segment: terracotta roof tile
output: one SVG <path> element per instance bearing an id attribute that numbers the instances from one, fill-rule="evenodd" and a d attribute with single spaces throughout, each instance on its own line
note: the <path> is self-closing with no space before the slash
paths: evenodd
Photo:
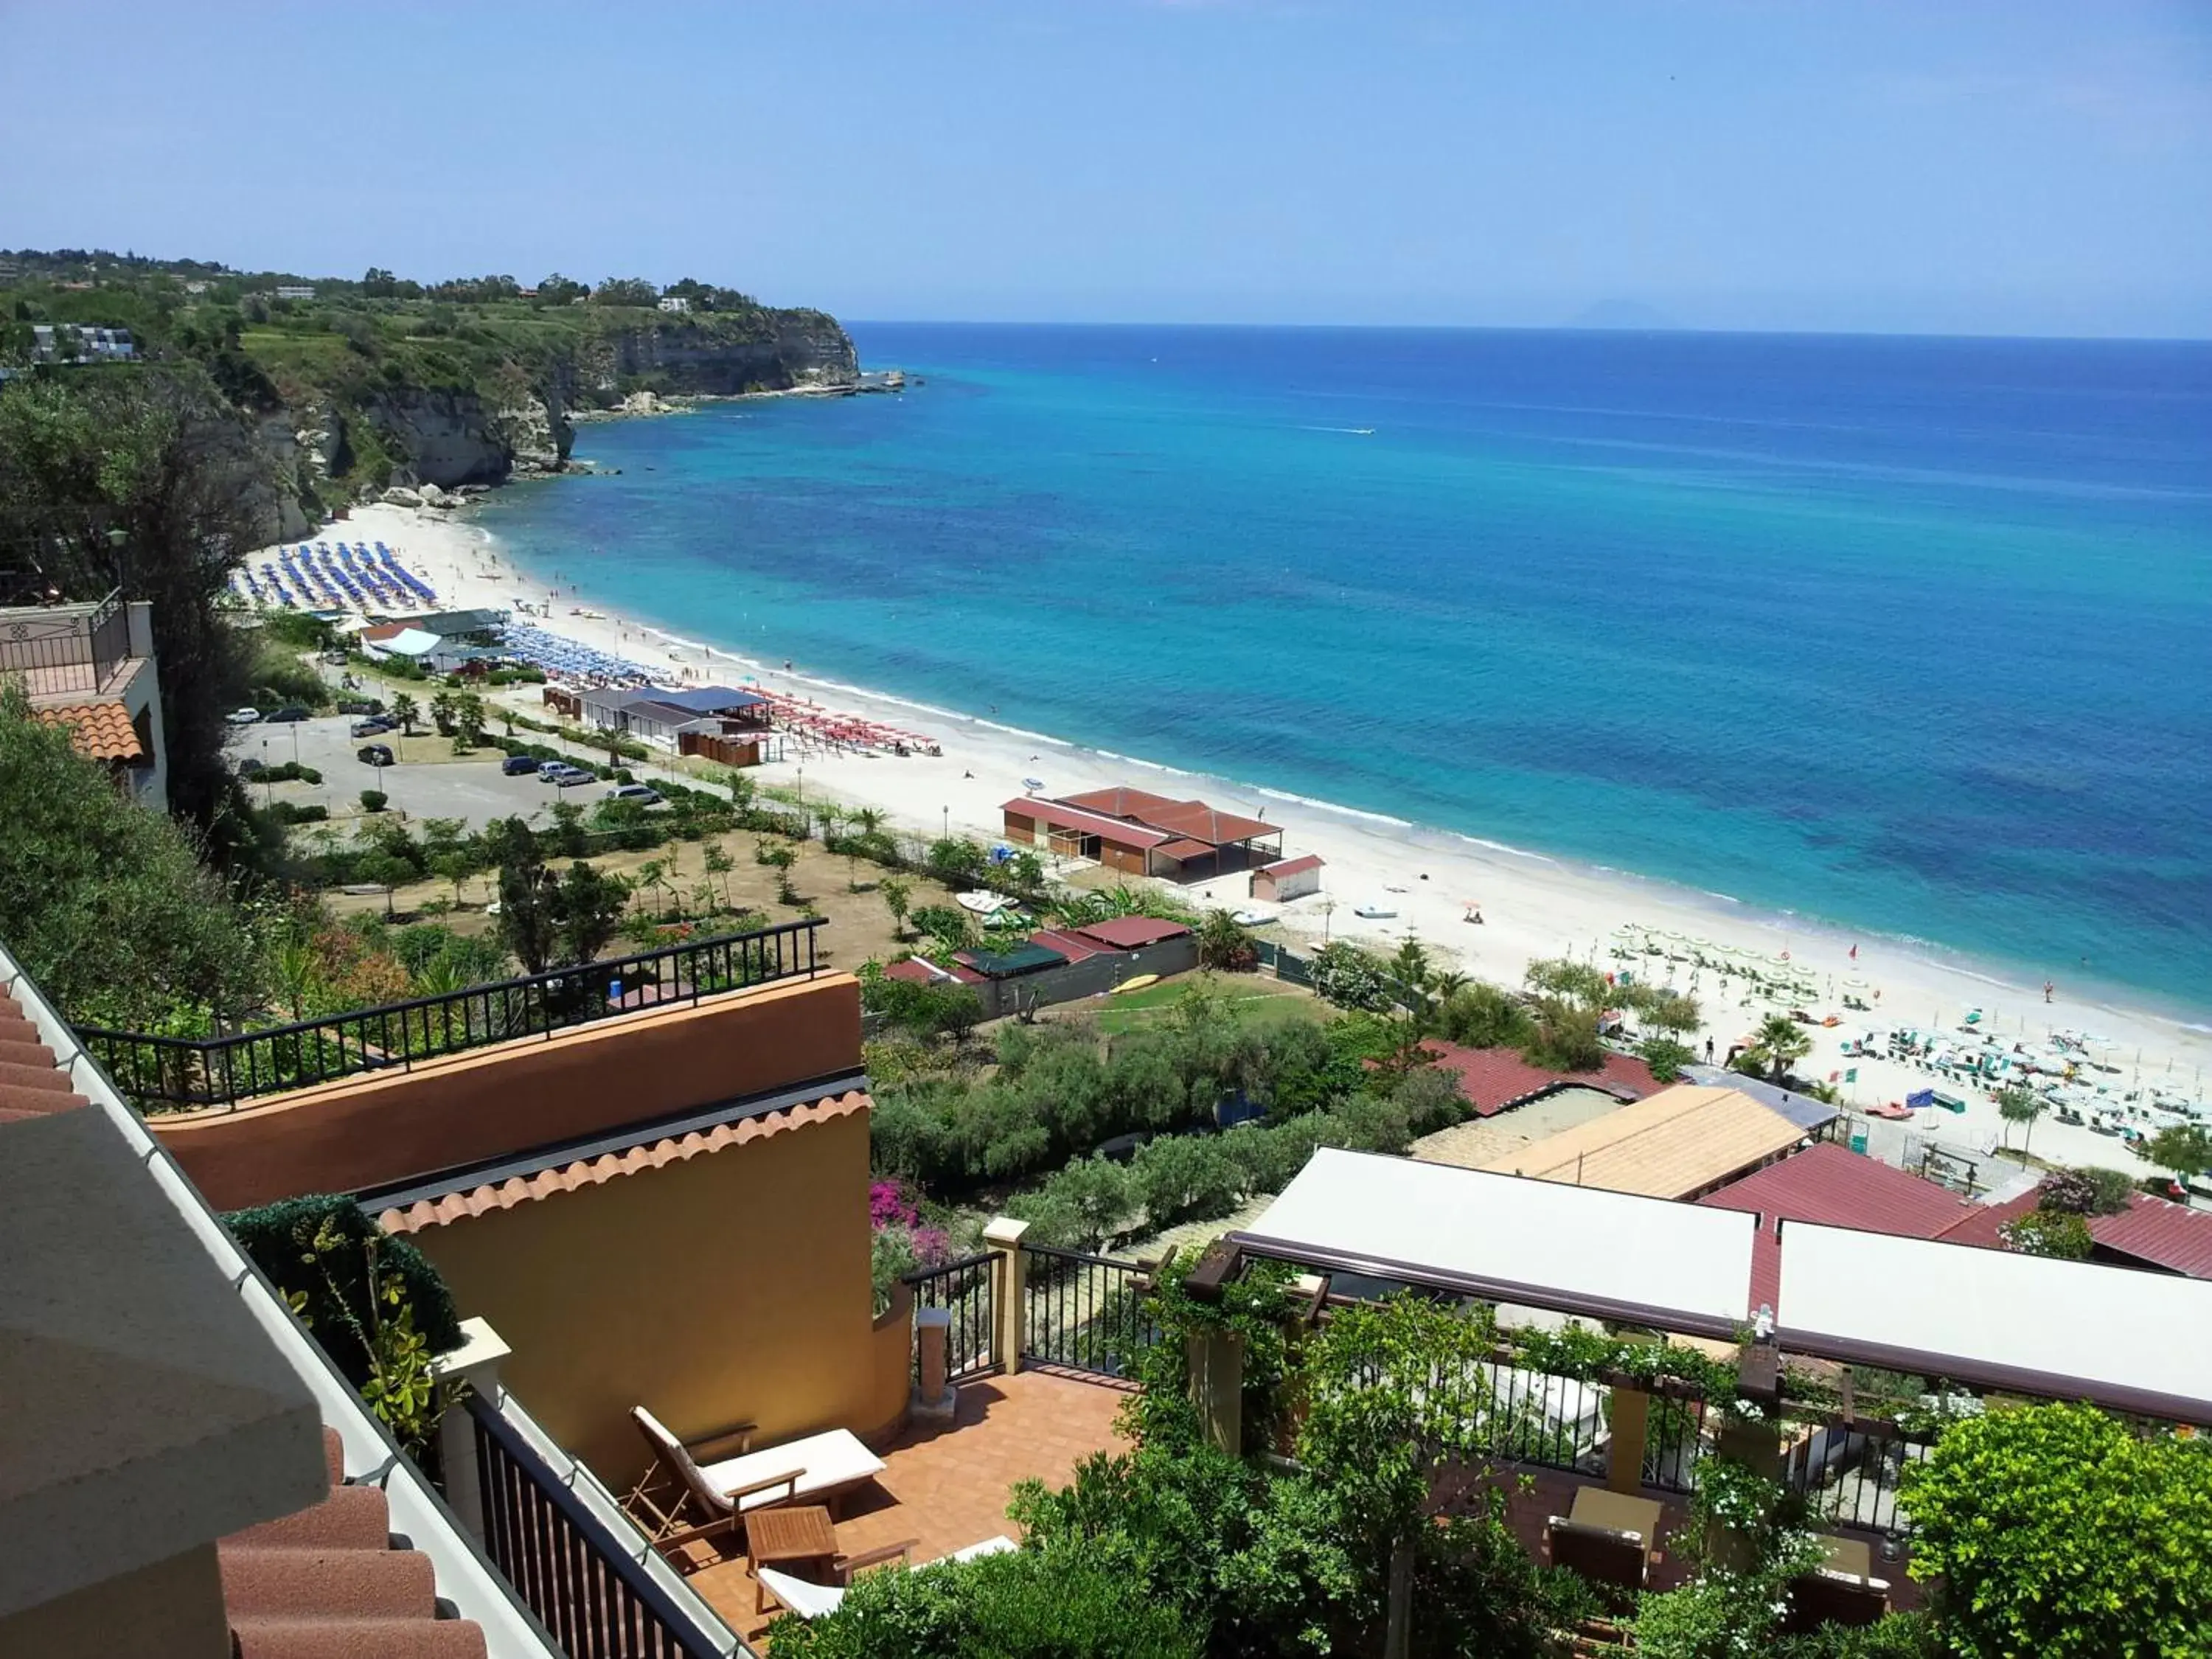
<path id="1" fill-rule="evenodd" d="M 217 1543 L 217 1555 L 235 1659 L 483 1659 L 488 1649 L 481 1628 L 472 1621 L 440 1617 L 432 1564 L 416 1550 L 393 1547 L 385 1494 L 374 1486 L 344 1485 L 342 1448 L 337 1433 L 325 1427 L 325 1467 L 332 1486 L 325 1498 L 301 1510 L 230 1535 Z"/>
<path id="2" fill-rule="evenodd" d="M 1776 1305 L 1778 1298 L 1781 1220 L 1800 1221 L 1930 1240 L 1960 1223 L 1967 1206 L 1958 1194 L 1933 1182 L 1831 1143 L 1820 1142 L 1697 1200 L 1705 1206 L 1757 1212 L 1761 1219 L 1753 1252 L 1752 1307 Z"/>
<path id="3" fill-rule="evenodd" d="M 1101 946 L 1114 950 L 1134 950 L 1172 939 L 1188 936 L 1191 930 L 1184 924 L 1152 917 L 1125 916 L 1073 928 L 1078 938 L 1089 941 L 1095 949 Z"/>
<path id="4" fill-rule="evenodd" d="M 596 1185 L 624 1176 L 704 1155 L 868 1109 L 871 1102 L 865 1092 L 851 1091 L 841 1095 L 593 1158 L 577 1161 L 380 1212 L 378 1221 L 388 1234 L 405 1234 Z"/>
<path id="5" fill-rule="evenodd" d="M 77 753 L 96 761 L 137 760 L 145 757 L 126 707 L 118 701 L 100 701 L 36 708 L 32 712 L 44 725 L 68 726 Z"/>
<path id="6" fill-rule="evenodd" d="M 56 1057 L 10 994 L 0 992 L 0 1123 L 46 1115 L 88 1105 L 88 1097 L 73 1091 L 67 1075 L 57 1067 Z"/>
<path id="7" fill-rule="evenodd" d="M 2100 1249 L 2192 1278 L 2212 1279 L 2212 1212 L 2195 1210 L 2148 1194 L 2136 1194 L 2126 1210 L 2115 1215 L 2087 1217 L 2092 1238 Z M 2035 1188 L 2004 1202 L 1972 1206 L 1941 1235 L 1948 1242 L 2002 1249 L 2001 1230 L 2005 1224 L 2035 1208 L 2040 1194 Z"/>
<path id="8" fill-rule="evenodd" d="M 1537 1093 L 1565 1085 L 1589 1087 L 1633 1102 L 1656 1092 L 1662 1086 L 1642 1060 L 1608 1052 L 1600 1071 L 1579 1073 L 1557 1073 L 1527 1063 L 1516 1051 L 1504 1048 L 1476 1048 L 1443 1041 L 1431 1041 L 1423 1045 L 1439 1067 L 1459 1076 L 1462 1091 L 1480 1117 L 1486 1118 Z"/>

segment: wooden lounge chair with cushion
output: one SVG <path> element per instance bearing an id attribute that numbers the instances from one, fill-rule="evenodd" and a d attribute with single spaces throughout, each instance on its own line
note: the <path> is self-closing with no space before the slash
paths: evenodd
<path id="1" fill-rule="evenodd" d="M 687 1443 L 681 1441 L 643 1407 L 635 1407 L 631 1414 L 653 1454 L 653 1462 L 623 1501 L 624 1509 L 664 1552 L 732 1530 L 746 1510 L 804 1499 L 833 1508 L 836 1498 L 878 1476 L 886 1466 L 848 1431 L 833 1430 L 755 1453 L 750 1448 L 753 1425 L 746 1424 Z M 696 1455 L 708 1448 L 734 1444 L 739 1455 L 702 1465 Z"/>
<path id="2" fill-rule="evenodd" d="M 1829 1623 L 1854 1627 L 1874 1625 L 1890 1610 L 1889 1584 L 1882 1579 L 1821 1567 L 1793 1580 L 1788 1589 L 1789 1612 L 1783 1628 L 1785 1634 L 1808 1634 Z"/>
<path id="3" fill-rule="evenodd" d="M 817 1584 L 772 1568 L 757 1569 L 758 1583 L 786 1608 L 803 1620 L 810 1620 L 836 1613 L 855 1572 L 908 1554 L 913 1540 L 854 1556 L 838 1558 L 835 1566 L 836 1584 Z M 1018 1547 L 1012 1539 L 1000 1534 L 957 1551 L 943 1559 L 963 1562 L 988 1555 L 1013 1552 Z"/>
<path id="4" fill-rule="evenodd" d="M 1552 1566 L 1570 1569 L 1594 1584 L 1633 1593 L 1645 1588 L 1650 1547 L 1642 1534 L 1554 1516 L 1547 1519 L 1545 1537 Z"/>

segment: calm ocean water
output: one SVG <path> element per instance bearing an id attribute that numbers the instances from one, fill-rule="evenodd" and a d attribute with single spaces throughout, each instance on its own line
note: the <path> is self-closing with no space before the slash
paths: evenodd
<path id="1" fill-rule="evenodd" d="M 805 669 L 1103 747 L 1993 958 L 2029 973 L 2097 978 L 2192 1011 L 2212 1001 L 2212 344 L 1468 331 L 871 325 L 854 329 L 865 363 L 918 370 L 928 383 L 901 397 L 726 405 L 690 417 L 587 427 L 577 451 L 623 475 L 503 493 L 485 520 L 528 566 L 685 635 L 797 661 Z"/>

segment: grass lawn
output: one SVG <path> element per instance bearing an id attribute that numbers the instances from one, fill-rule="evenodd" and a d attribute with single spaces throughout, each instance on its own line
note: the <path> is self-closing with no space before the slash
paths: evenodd
<path id="1" fill-rule="evenodd" d="M 1207 980 L 1231 1017 L 1240 1023 L 1268 1023 L 1288 1018 L 1326 1019 L 1326 1008 L 1307 990 L 1258 975 L 1208 975 Z M 1110 1035 L 1128 1034 L 1168 1018 L 1200 981 L 1181 977 L 1131 992 L 1115 994 L 1095 1005 L 1086 1002 L 1079 1006 L 1095 1010 L 1099 1030 Z"/>

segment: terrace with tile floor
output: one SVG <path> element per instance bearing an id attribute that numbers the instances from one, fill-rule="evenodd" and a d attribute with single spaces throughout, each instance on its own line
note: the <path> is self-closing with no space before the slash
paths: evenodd
<path id="1" fill-rule="evenodd" d="M 921 1565 L 1000 1534 L 1018 1539 L 1022 1530 L 1005 1515 L 1009 1495 L 1016 1483 L 1032 1477 L 1055 1486 L 1066 1483 L 1079 1462 L 1093 1453 L 1124 1446 L 1113 1425 L 1127 1392 L 1114 1383 L 1026 1369 L 1015 1376 L 985 1376 L 961 1386 L 955 1416 L 949 1421 L 915 1421 L 879 1454 L 887 1467 L 880 1477 L 837 1505 L 835 1530 L 840 1552 L 851 1556 L 911 1539 L 911 1561 Z M 756 1643 L 775 1613 L 756 1611 L 756 1587 L 740 1537 L 729 1540 L 719 1555 L 706 1548 L 692 1556 L 690 1583 L 749 1644 Z"/>

